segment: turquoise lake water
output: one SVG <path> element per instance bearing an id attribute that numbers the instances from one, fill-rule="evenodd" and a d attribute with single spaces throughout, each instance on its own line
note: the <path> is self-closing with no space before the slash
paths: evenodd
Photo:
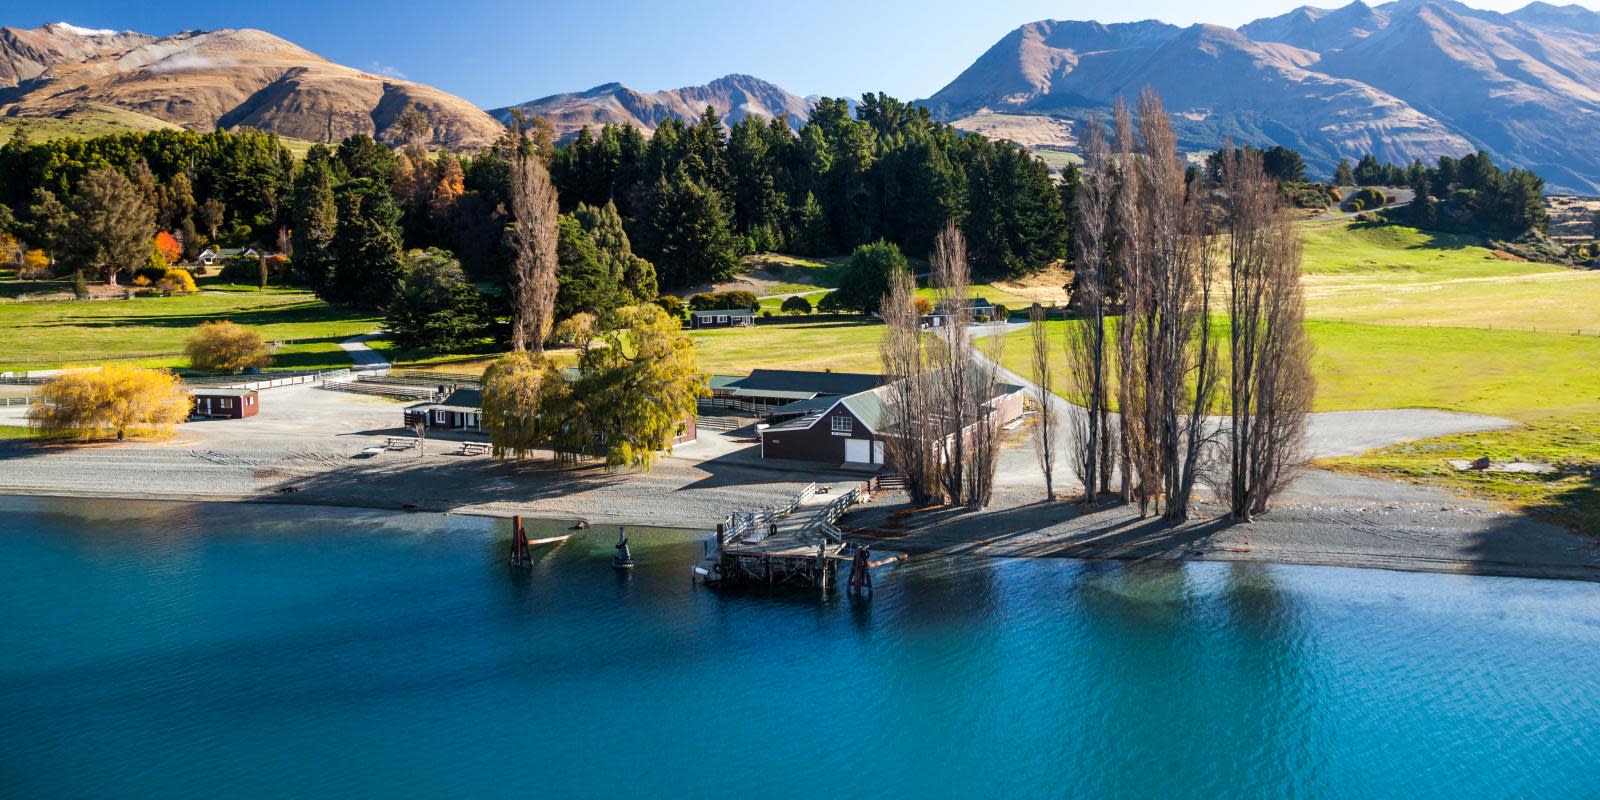
<path id="1" fill-rule="evenodd" d="M 17 798 L 552 797 L 1600 797 L 1600 584 L 1282 566 L 1003 560 L 914 562 L 885 576 L 871 601 L 813 595 L 729 595 L 690 585 L 689 570 L 703 544 L 683 534 L 636 532 L 633 575 L 610 569 L 612 528 L 543 549 L 532 572 L 506 565 L 507 526 L 491 519 L 298 508 L 0 498 L 0 796 Z"/>

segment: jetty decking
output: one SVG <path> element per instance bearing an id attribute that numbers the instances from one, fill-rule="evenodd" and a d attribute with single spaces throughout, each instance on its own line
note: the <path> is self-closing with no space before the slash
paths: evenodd
<path id="1" fill-rule="evenodd" d="M 903 554 L 872 560 L 865 548 L 852 547 L 834 524 L 845 511 L 858 502 L 870 502 L 875 480 L 837 493 L 814 483 L 806 487 L 787 506 L 732 514 L 718 526 L 713 548 L 696 572 L 707 583 L 810 586 L 825 591 L 837 585 L 840 562 L 852 563 L 852 590 L 870 589 L 870 569 L 905 559 Z"/>

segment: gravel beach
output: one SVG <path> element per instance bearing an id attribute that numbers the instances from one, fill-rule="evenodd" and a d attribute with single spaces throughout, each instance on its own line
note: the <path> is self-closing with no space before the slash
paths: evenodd
<path id="1" fill-rule="evenodd" d="M 541 459 L 523 465 L 503 464 L 485 455 L 462 455 L 459 441 L 434 437 L 422 448 L 363 452 L 411 433 L 400 426 L 404 403 L 301 385 L 266 390 L 255 418 L 185 423 L 173 437 L 161 441 L 75 445 L 0 441 L 0 494 L 311 504 L 418 510 L 709 530 L 729 513 L 784 504 L 808 483 L 859 484 L 864 474 L 790 462 L 762 461 L 749 432 L 709 433 L 665 457 L 651 472 L 607 472 L 597 467 L 558 468 Z M 1308 469 L 1270 514 L 1250 525 L 1227 525 L 1220 506 L 1198 506 L 1194 522 L 1174 528 L 1139 518 L 1131 509 L 1110 505 L 1086 514 L 1070 502 L 1042 503 L 1042 482 L 1025 427 L 1007 436 L 994 504 L 980 512 L 928 511 L 908 515 L 902 499 L 888 493 L 848 514 L 841 523 L 888 550 L 947 555 L 1244 560 L 1600 580 L 1600 540 L 1427 487 Z M 1312 421 L 1318 455 L 1459 429 L 1497 426 L 1501 421 L 1422 411 Z M 23 408 L 0 409 L 0 424 L 19 424 Z M 1063 477 L 1057 491 L 1069 498 L 1076 489 Z"/>

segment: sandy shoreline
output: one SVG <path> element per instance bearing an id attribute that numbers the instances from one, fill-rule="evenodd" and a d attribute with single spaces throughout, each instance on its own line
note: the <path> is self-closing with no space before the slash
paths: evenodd
<path id="1" fill-rule="evenodd" d="M 459 442 L 434 438 L 424 448 L 368 454 L 363 451 L 409 432 L 397 428 L 402 404 L 306 387 L 287 387 L 264 393 L 262 414 L 246 420 L 187 424 L 171 440 L 76 446 L 0 440 L 0 494 L 187 502 L 236 502 L 357 508 L 397 512 L 410 510 L 499 517 L 517 514 L 538 520 L 710 531 L 730 513 L 784 505 L 809 482 L 857 486 L 866 475 L 812 465 L 762 461 L 748 436 L 707 432 L 645 472 L 607 472 L 597 466 L 557 467 L 541 460 L 520 466 L 461 453 Z M 1218 506 L 1199 506 L 1194 522 L 1174 528 L 1143 520 L 1124 506 L 1104 506 L 1086 514 L 1068 501 L 1044 505 L 1042 480 L 1030 445 L 1020 440 L 1003 449 L 994 504 L 978 513 L 932 510 L 906 518 L 901 498 L 886 494 L 846 515 L 839 525 L 881 548 L 932 557 L 977 556 L 1250 561 L 1600 581 L 1600 537 L 1582 535 L 1486 504 L 1424 487 L 1308 469 L 1271 513 L 1251 525 L 1227 525 Z M 1341 426 L 1355 438 L 1394 436 L 1365 423 L 1385 419 L 1368 415 Z"/>

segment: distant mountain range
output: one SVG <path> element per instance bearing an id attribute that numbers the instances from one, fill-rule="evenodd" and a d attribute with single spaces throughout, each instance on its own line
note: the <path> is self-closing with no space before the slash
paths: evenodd
<path id="1" fill-rule="evenodd" d="M 1369 152 L 1394 163 L 1488 149 L 1503 163 L 1537 170 L 1554 190 L 1600 195 L 1600 12 L 1536 2 L 1509 14 L 1474 9 L 1453 0 L 1401 0 L 1373 7 L 1357 1 L 1338 9 L 1304 7 L 1233 29 L 1205 24 L 1181 27 L 1159 22 L 1038 21 L 1023 25 L 1001 39 L 925 103 L 942 120 L 1044 150 L 1072 149 L 1076 127 L 1089 113 L 1105 113 L 1118 95 L 1131 99 L 1147 84 L 1161 91 L 1187 150 L 1210 150 L 1228 138 L 1250 144 L 1281 144 L 1302 151 L 1315 172 L 1326 176 L 1341 157 L 1356 158 Z M 625 122 L 650 132 L 668 118 L 692 120 L 711 105 L 730 123 L 751 115 L 802 123 L 815 102 L 748 75 L 729 75 L 700 86 L 644 93 L 616 82 L 485 112 L 464 100 L 424 85 L 337 65 L 276 36 L 256 30 L 191 31 L 164 37 L 53 24 L 33 29 L 0 28 L 0 115 L 66 117 L 106 108 L 146 117 L 151 128 L 170 123 L 198 130 L 245 125 L 318 142 L 362 131 L 394 142 L 398 114 L 414 108 L 428 117 L 435 145 L 469 150 L 494 142 L 513 108 L 551 118 L 561 139 L 586 126 Z"/>
<path id="2" fill-rule="evenodd" d="M 191 31 L 164 37 L 52 24 L 32 29 L 0 28 L 0 115 L 27 117 L 67 117 L 86 108 L 111 107 L 164 122 L 196 130 L 248 126 L 299 139 L 325 142 L 361 132 L 394 142 L 400 135 L 394 124 L 401 113 L 416 109 L 428 119 L 433 145 L 469 149 L 490 145 L 500 134 L 504 126 L 465 100 L 424 85 L 341 66 L 268 33 L 256 30 Z"/>
<path id="3" fill-rule="evenodd" d="M 709 105 L 730 125 L 750 115 L 771 119 L 784 114 L 796 128 L 807 119 L 815 98 L 801 98 L 774 84 L 747 75 L 733 74 L 712 81 L 705 85 L 653 92 L 642 92 L 617 83 L 609 83 L 581 92 L 557 94 L 489 112 L 499 120 L 509 121 L 513 109 L 551 119 L 558 139 L 569 138 L 586 125 L 597 131 L 604 124 L 631 124 L 649 133 L 670 117 L 690 122 L 699 117 Z"/>
<path id="4" fill-rule="evenodd" d="M 1555 189 L 1600 194 L 1600 138 L 1592 134 L 1600 117 L 1600 15 L 1578 6 L 1553 6 L 1539 1 L 1511 14 L 1477 10 L 1452 0 L 1403 0 L 1373 7 L 1358 1 L 1337 10 L 1305 7 L 1234 29 L 1202 24 L 1183 28 L 1155 21 L 1106 25 L 1095 22 L 1034 21 L 1008 34 L 926 102 L 941 118 L 952 120 L 997 113 L 1031 115 L 1055 125 L 1105 111 L 1118 94 L 1132 99 L 1145 84 L 1156 87 L 1175 116 L 1184 145 L 1197 149 L 1214 147 L 1227 137 L 1254 144 L 1278 143 L 1300 150 L 1317 171 L 1326 174 L 1338 159 L 1370 152 L 1396 163 L 1487 148 L 1505 163 L 1535 169 Z M 1057 146 L 1071 146 L 1070 138 L 1058 137 Z"/>

